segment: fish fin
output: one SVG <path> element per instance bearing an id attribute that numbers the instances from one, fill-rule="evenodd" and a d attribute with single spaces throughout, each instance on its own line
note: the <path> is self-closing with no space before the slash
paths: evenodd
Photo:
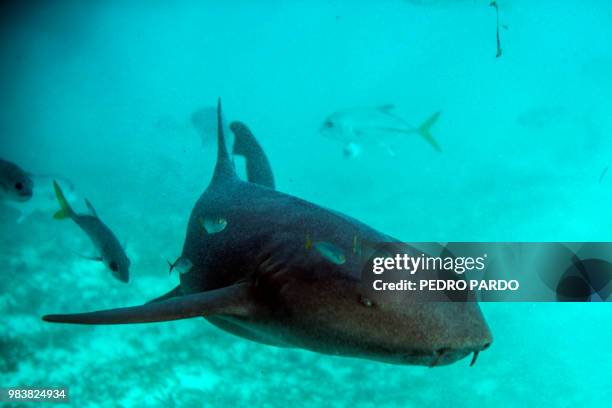
<path id="1" fill-rule="evenodd" d="M 174 288 L 165 294 L 156 298 L 152 299 L 145 303 L 146 304 L 156 303 L 162 301 L 176 297 L 181 296 L 182 296 L 182 289 L 179 285 Z"/>
<path id="2" fill-rule="evenodd" d="M 230 124 L 230 130 L 234 133 L 235 137 L 233 149 L 233 154 L 245 157 L 246 161 L 247 178 L 249 182 L 261 185 L 274 189 L 275 185 L 274 178 L 268 158 L 255 137 L 247 126 L 241 122 L 235 121 Z"/>
<path id="3" fill-rule="evenodd" d="M 430 132 L 431 127 L 435 124 L 438 119 L 441 112 L 437 111 L 422 123 L 418 128 L 418 132 L 436 151 L 440 152 L 442 151 L 439 145 L 433 137 L 433 136 Z"/>
<path id="4" fill-rule="evenodd" d="M 75 255 L 83 259 L 93 261 L 97 261 L 101 262 L 103 261 L 102 257 L 101 257 L 97 255 L 86 255 L 80 254 L 76 252 L 72 251 Z"/>
<path id="5" fill-rule="evenodd" d="M 92 256 L 82 255 L 78 255 L 82 258 L 86 260 L 96 261 L 99 262 L 103 262 L 103 260 L 101 257 L 97 256 Z"/>
<path id="6" fill-rule="evenodd" d="M 88 209 L 93 216 L 98 217 L 97 213 L 90 201 L 86 198 L 85 197 L 85 202 Z"/>
<path id="7" fill-rule="evenodd" d="M 242 283 L 214 290 L 182 296 L 172 297 L 143 305 L 137 306 L 104 310 L 86 313 L 46 315 L 41 318 L 45 321 L 59 323 L 88 324 L 122 324 L 158 322 L 217 315 L 249 317 L 252 313 L 254 305 L 250 291 L 250 284 Z"/>
<path id="8" fill-rule="evenodd" d="M 235 171 L 234 165 L 229 155 L 223 128 L 223 120 L 222 113 L 221 100 L 219 97 L 217 108 L 217 143 L 218 145 L 216 166 L 215 167 L 211 184 L 222 182 L 233 179 L 237 179 L 237 175 Z"/>
<path id="9" fill-rule="evenodd" d="M 54 179 L 53 184 L 54 188 L 57 199 L 60 206 L 60 210 L 55 213 L 53 217 L 59 220 L 67 218 L 72 218 L 74 214 L 73 210 L 68 203 L 58 183 Z"/>

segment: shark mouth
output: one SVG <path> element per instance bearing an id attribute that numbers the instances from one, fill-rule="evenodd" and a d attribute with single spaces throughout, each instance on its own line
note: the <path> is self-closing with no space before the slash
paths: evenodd
<path id="1" fill-rule="evenodd" d="M 430 367 L 434 367 L 438 365 L 439 365 L 440 361 L 442 358 L 449 350 L 444 350 L 444 349 L 435 352 L 435 357 L 429 365 Z M 470 364 L 470 367 L 474 366 L 477 360 L 478 354 L 479 356 L 480 351 L 474 351 L 473 354 Z"/>

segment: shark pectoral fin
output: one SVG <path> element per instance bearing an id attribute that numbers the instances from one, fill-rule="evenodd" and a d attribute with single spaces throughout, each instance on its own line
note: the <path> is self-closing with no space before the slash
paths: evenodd
<path id="1" fill-rule="evenodd" d="M 138 306 L 105 310 L 87 313 L 51 315 L 43 316 L 43 320 L 49 322 L 83 324 L 123 324 L 159 322 L 215 315 L 238 316 L 248 316 L 253 308 L 253 303 L 250 294 L 250 287 L 246 282 L 219 289 L 182 296 Z"/>

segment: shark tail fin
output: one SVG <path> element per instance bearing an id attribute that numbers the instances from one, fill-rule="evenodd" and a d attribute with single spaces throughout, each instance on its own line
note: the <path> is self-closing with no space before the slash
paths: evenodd
<path id="1" fill-rule="evenodd" d="M 437 111 L 422 123 L 417 129 L 418 133 L 437 151 L 440 152 L 442 151 L 439 145 L 432 135 L 430 131 L 431 127 L 436 123 L 439 117 L 441 112 Z"/>
<path id="2" fill-rule="evenodd" d="M 52 217 L 59 220 L 68 218 L 72 218 L 74 213 L 72 209 L 68 203 L 58 183 L 54 180 L 53 184 L 55 192 L 60 208 Z"/>

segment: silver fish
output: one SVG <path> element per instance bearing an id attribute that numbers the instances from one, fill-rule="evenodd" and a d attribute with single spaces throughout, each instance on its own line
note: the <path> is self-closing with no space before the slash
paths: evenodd
<path id="1" fill-rule="evenodd" d="M 21 223 L 36 213 L 41 213 L 51 215 L 57 211 L 57 203 L 52 181 L 51 176 L 43 175 L 29 175 L 34 183 L 32 193 L 32 197 L 26 201 L 19 202 L 15 201 L 7 201 L 4 203 L 18 212 L 17 223 Z M 74 205 L 82 197 L 78 196 L 75 186 L 68 180 L 60 177 L 64 186 L 63 192 L 68 203 Z"/>
<path id="2" fill-rule="evenodd" d="M 325 136 L 342 141 L 345 145 L 344 151 L 347 156 L 357 155 L 359 151 L 358 144 L 375 142 L 388 148 L 391 153 L 390 139 L 400 136 L 418 134 L 437 151 L 441 153 L 441 147 L 429 131 L 439 118 L 440 112 L 435 112 L 418 127 L 411 126 L 403 119 L 393 113 L 394 105 L 387 104 L 374 108 L 355 108 L 337 112 L 330 115 L 326 118 L 320 128 L 320 132 Z"/>
<path id="3" fill-rule="evenodd" d="M 78 214 L 73 211 L 62 191 L 58 183 L 54 180 L 54 187 L 57 199 L 60 205 L 60 210 L 55 213 L 54 218 L 59 220 L 70 218 L 88 235 L 99 255 L 94 257 L 87 257 L 90 259 L 103 262 L 111 271 L 114 277 L 123 282 L 127 283 L 129 280 L 129 273 L 130 261 L 121 245 L 113 233 L 100 219 L 97 215 L 95 210 L 89 201 L 85 200 L 87 206 L 91 214 Z"/>

